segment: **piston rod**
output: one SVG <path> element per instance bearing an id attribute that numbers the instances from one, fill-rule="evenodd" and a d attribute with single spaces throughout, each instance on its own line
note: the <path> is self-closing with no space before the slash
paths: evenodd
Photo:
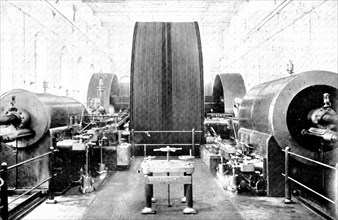
<path id="1" fill-rule="evenodd" d="M 8 125 L 15 124 L 13 125 L 19 124 L 21 123 L 21 119 L 18 115 L 10 113 L 10 114 L 5 115 L 1 115 L 0 118 L 0 125 Z"/>

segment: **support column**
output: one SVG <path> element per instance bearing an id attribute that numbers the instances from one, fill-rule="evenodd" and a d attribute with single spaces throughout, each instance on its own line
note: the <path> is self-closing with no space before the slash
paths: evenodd
<path id="1" fill-rule="evenodd" d="M 50 172 L 51 178 L 49 182 L 49 188 L 48 192 L 49 196 L 48 201 L 47 199 L 46 204 L 56 204 L 57 202 L 54 196 L 54 171 L 55 153 L 53 145 L 52 147 L 50 147 L 51 154 L 50 157 L 50 165 L 49 163 L 50 168 Z"/>
<path id="2" fill-rule="evenodd" d="M 189 184 L 184 184 L 185 191 L 186 195 L 186 207 L 183 211 L 184 214 L 195 214 L 198 212 L 194 209 L 193 208 L 193 191 L 192 182 L 192 178 L 191 179 L 191 183 Z M 186 173 L 183 175 L 188 176 L 192 176 L 192 174 L 188 174 Z"/>
<path id="3" fill-rule="evenodd" d="M 291 204 L 292 202 L 291 197 L 291 193 L 289 175 L 289 152 L 290 148 L 288 147 L 286 147 L 285 150 L 285 196 L 284 203 L 287 204 Z"/>
<path id="4" fill-rule="evenodd" d="M 335 212 L 337 220 L 338 218 L 338 162 L 335 167 L 335 177 L 336 175 L 335 180 L 336 180 L 335 183 L 336 183 L 335 190 Z"/>
<path id="5" fill-rule="evenodd" d="M 2 169 L 1 176 L 1 177 L 3 181 L 1 188 L 1 207 L 2 205 L 1 214 L 1 218 L 4 220 L 8 220 L 9 216 L 8 207 L 8 194 L 7 177 L 7 170 L 8 166 L 6 162 L 3 162 L 1 165 L 1 171 Z"/>
<path id="6" fill-rule="evenodd" d="M 186 203 L 186 198 L 187 184 L 184 184 L 183 188 L 183 192 L 184 194 L 182 199 L 181 200 L 182 203 Z M 187 175 L 185 171 L 184 174 L 185 177 Z"/>
<path id="7" fill-rule="evenodd" d="M 153 191 L 153 184 L 149 184 L 145 183 L 145 201 L 146 205 L 144 209 L 142 210 L 142 214 L 155 214 L 156 212 L 156 211 L 152 209 L 152 205 Z M 154 174 L 150 173 L 148 174 L 145 175 L 147 176 L 151 176 Z M 147 179 L 146 177 L 145 179 Z"/>

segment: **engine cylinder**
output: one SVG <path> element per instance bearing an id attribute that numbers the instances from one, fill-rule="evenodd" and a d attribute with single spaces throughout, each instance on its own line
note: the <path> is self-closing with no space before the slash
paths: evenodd
<path id="1" fill-rule="evenodd" d="M 95 110 L 100 106 L 104 108 L 107 113 L 115 113 L 115 111 L 119 109 L 118 103 L 119 93 L 120 93 L 119 86 L 119 82 L 117 77 L 115 74 L 105 73 L 96 73 L 92 75 L 89 83 L 87 96 L 88 106 L 89 107 Z"/>
<path id="2" fill-rule="evenodd" d="M 217 103 L 215 107 L 214 112 L 219 113 L 233 114 L 234 112 L 234 99 L 237 98 L 241 98 L 245 95 L 246 91 L 244 82 L 242 77 L 241 74 L 235 73 L 227 73 L 225 74 L 217 74 L 213 85 L 213 100 Z"/>
<path id="3" fill-rule="evenodd" d="M 18 147 L 24 147 L 29 146 L 35 143 L 40 140 L 49 129 L 64 126 L 70 124 L 70 119 L 71 117 L 75 118 L 86 112 L 84 106 L 79 102 L 69 97 L 63 97 L 45 93 L 39 94 L 20 89 L 16 89 L 8 92 L 4 94 L 0 97 L 1 107 L 1 114 L 4 114 L 6 112 L 12 101 L 13 97 L 15 97 L 15 103 L 12 104 L 18 109 L 23 110 L 29 114 L 30 119 L 27 123 L 26 127 L 34 131 L 35 135 L 33 136 L 21 139 L 18 140 Z M 6 102 L 8 104 L 6 107 Z"/>
<path id="4" fill-rule="evenodd" d="M 118 108 L 121 109 L 129 109 L 130 105 L 130 76 L 128 75 L 126 75 L 119 78 L 119 89 L 120 91 L 118 101 Z"/>
<path id="5" fill-rule="evenodd" d="M 291 147 L 293 152 L 312 159 L 319 159 L 319 150 L 323 147 L 323 143 L 319 138 L 302 135 L 302 130 L 313 127 L 313 123 L 307 117 L 310 111 L 319 108 L 323 106 L 323 93 L 330 93 L 331 107 L 336 113 L 338 109 L 337 93 L 338 89 L 338 74 L 332 72 L 322 71 L 309 71 L 276 80 L 259 85 L 251 89 L 244 97 L 240 108 L 239 117 L 240 128 L 242 127 L 273 135 L 278 144 L 281 148 Z M 335 164 L 337 160 L 338 151 L 336 147 L 324 147 L 324 162 L 331 164 Z M 336 123 L 336 130 L 338 125 Z"/>

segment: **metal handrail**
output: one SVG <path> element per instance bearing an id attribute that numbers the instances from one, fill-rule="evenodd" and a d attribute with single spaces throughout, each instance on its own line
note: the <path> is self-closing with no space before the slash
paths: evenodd
<path id="1" fill-rule="evenodd" d="M 295 153 L 290 152 L 290 147 L 286 147 L 285 150 L 281 150 L 286 153 L 285 154 L 285 175 L 283 172 L 282 174 L 285 178 L 285 197 L 284 201 L 287 205 L 288 204 L 292 203 L 291 196 L 291 187 L 290 180 L 317 195 L 331 203 L 335 205 L 336 209 L 336 216 L 338 216 L 338 189 L 336 189 L 335 197 L 335 201 L 317 192 L 309 187 L 290 177 L 289 176 L 289 169 L 290 171 L 289 164 L 289 155 L 293 155 L 322 166 L 331 169 L 335 170 L 336 182 L 338 181 L 338 162 L 334 167 L 329 165 L 300 155 Z"/>
<path id="2" fill-rule="evenodd" d="M 289 151 L 288 154 L 290 154 L 298 157 L 312 162 L 320 165 L 331 169 L 336 170 L 336 168 L 327 164 L 323 163 L 320 162 L 309 158 L 303 156 Z M 284 148 L 282 151 L 285 152 Z"/>
<path id="3" fill-rule="evenodd" d="M 194 128 L 188 131 L 187 130 L 179 131 L 171 130 L 173 131 L 160 131 L 156 130 L 150 131 L 136 131 L 133 129 L 131 129 L 130 135 L 132 148 L 133 150 L 135 146 L 144 146 L 144 155 L 146 158 L 146 146 L 163 146 L 167 145 L 174 146 L 172 145 L 180 146 L 184 146 L 191 145 L 191 149 L 193 156 L 195 153 L 195 145 L 201 145 L 199 144 L 195 144 L 195 133 L 203 133 L 203 131 L 199 130 L 195 130 Z M 165 144 L 161 143 L 155 144 L 154 143 L 150 144 L 136 144 L 134 138 L 135 133 L 144 133 L 149 136 L 150 136 L 150 133 L 191 133 L 191 143 L 181 144 L 183 143 L 171 144 Z"/>
<path id="4" fill-rule="evenodd" d="M 27 160 L 21 162 L 14 165 L 8 167 L 8 170 L 10 170 L 17 167 L 21 166 L 25 164 L 41 158 L 48 155 L 52 153 L 51 151 L 40 155 Z"/>
<path id="5" fill-rule="evenodd" d="M 328 201 L 334 204 L 335 204 L 335 202 L 327 197 L 319 193 L 303 184 L 294 179 L 290 177 L 287 178 L 289 179 L 303 187 L 314 193 Z M 285 174 L 283 173 L 282 174 L 285 178 Z"/>
<path id="6" fill-rule="evenodd" d="M 134 144 L 134 146 L 145 146 L 143 145 L 150 146 L 183 146 L 192 145 L 192 143 L 188 143 L 184 144 L 180 143 L 182 144 Z M 201 145 L 199 144 L 194 144 L 197 145 Z"/>
<path id="7" fill-rule="evenodd" d="M 29 193 L 43 184 L 48 181 L 52 178 L 52 176 L 44 180 L 37 185 L 33 187 L 21 194 L 10 202 L 7 204 L 10 204 L 19 199 L 25 195 Z M 58 174 L 54 174 L 53 177 L 54 177 Z"/>
<path id="8" fill-rule="evenodd" d="M 54 153 L 58 151 L 58 150 L 53 147 L 51 147 L 49 152 L 40 155 L 24 161 L 9 167 L 7 167 L 7 163 L 5 162 L 1 164 L 1 168 L 2 168 L 0 171 L 1 175 L 1 179 L 3 179 L 3 183 L 1 186 L 1 192 L 2 190 L 1 199 L 1 218 L 5 220 L 7 220 L 9 216 L 8 207 L 8 205 L 21 198 L 37 188 L 48 181 L 50 181 L 50 185 L 53 180 L 53 178 L 58 174 L 53 174 Z M 35 186 L 29 189 L 14 199 L 9 203 L 8 200 L 8 194 L 7 175 L 7 171 L 9 170 L 33 161 L 41 158 L 51 154 L 52 156 L 50 162 L 51 176 L 41 182 Z M 51 189 L 49 189 L 49 192 L 51 199 L 54 199 L 54 195 Z"/>
<path id="9" fill-rule="evenodd" d="M 134 129 L 134 133 L 190 133 L 194 132 L 201 133 L 204 131 L 198 130 L 193 130 L 195 131 L 191 130 L 187 131 L 188 130 L 178 131 L 157 131 L 159 130 L 155 131 L 157 130 L 141 131 L 135 131 Z"/>
<path id="10" fill-rule="evenodd" d="M 10 170 L 25 164 L 41 158 L 48 155 L 52 153 L 52 151 L 50 151 L 48 152 L 35 157 L 29 159 L 16 164 L 8 167 L 7 170 Z M 56 152 L 59 150 L 55 149 L 54 152 Z M 2 170 L 0 170 L 0 173 L 4 171 Z"/>

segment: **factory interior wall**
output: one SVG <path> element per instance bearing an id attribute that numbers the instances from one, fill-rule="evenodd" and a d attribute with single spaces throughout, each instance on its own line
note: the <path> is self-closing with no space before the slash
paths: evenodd
<path id="1" fill-rule="evenodd" d="M 87 89 L 91 75 L 95 72 L 112 72 L 112 60 L 102 48 L 109 48 L 109 33 L 107 29 L 100 26 L 96 18 L 90 15 L 89 8 L 63 1 L 57 4 L 51 3 L 49 4 L 43 1 L 29 1 L 29 4 L 19 1 L 1 1 L 1 76 L 0 94 L 12 89 L 20 88 L 39 93 L 43 92 L 43 81 L 49 82 L 46 91 L 53 94 L 73 97 L 85 104 L 86 100 Z M 62 13 L 66 18 L 61 15 L 58 11 Z"/>
<path id="2" fill-rule="evenodd" d="M 88 5 L 79 1 L 58 1 L 49 3 L 42 1 L 29 1 L 29 5 L 19 1 L 1 1 L 1 55 L 0 94 L 15 88 L 21 88 L 36 92 L 43 92 L 42 82 L 47 80 L 48 84 L 47 92 L 59 95 L 67 95 L 75 98 L 86 104 L 87 85 L 93 72 L 110 72 L 120 76 L 130 74 L 131 52 L 134 20 L 109 26 L 101 22 L 99 17 L 94 15 Z M 222 1 L 212 1 L 196 20 L 199 24 L 201 36 L 204 69 L 205 95 L 211 95 L 214 78 L 217 73 L 242 73 L 248 91 L 254 86 L 263 82 L 287 76 L 286 66 L 290 59 L 294 66 L 294 73 L 316 69 L 338 72 L 337 63 L 337 22 L 338 18 L 337 1 L 292 1 L 284 8 L 267 20 L 261 27 L 257 28 L 261 21 L 283 2 L 282 1 L 240 1 L 232 15 L 221 13 L 213 13 L 217 8 L 222 7 Z"/>
<path id="3" fill-rule="evenodd" d="M 226 47 L 226 58 L 222 65 L 222 69 L 226 72 L 238 72 L 242 74 L 247 88 L 247 91 L 254 86 L 261 83 L 288 76 L 286 69 L 290 59 L 294 66 L 294 73 L 298 73 L 311 70 L 326 70 L 338 73 L 337 61 L 338 45 L 337 32 L 338 12 L 337 1 L 293 1 L 282 10 L 277 13 L 263 25 L 258 30 L 256 25 L 263 20 L 265 16 L 275 9 L 281 2 L 266 1 L 265 6 L 265 10 L 261 10 L 262 1 L 250 1 L 243 4 L 240 9 L 238 14 L 232 18 L 229 30 L 225 35 L 224 44 Z M 253 33 L 248 35 L 253 29 Z"/>

